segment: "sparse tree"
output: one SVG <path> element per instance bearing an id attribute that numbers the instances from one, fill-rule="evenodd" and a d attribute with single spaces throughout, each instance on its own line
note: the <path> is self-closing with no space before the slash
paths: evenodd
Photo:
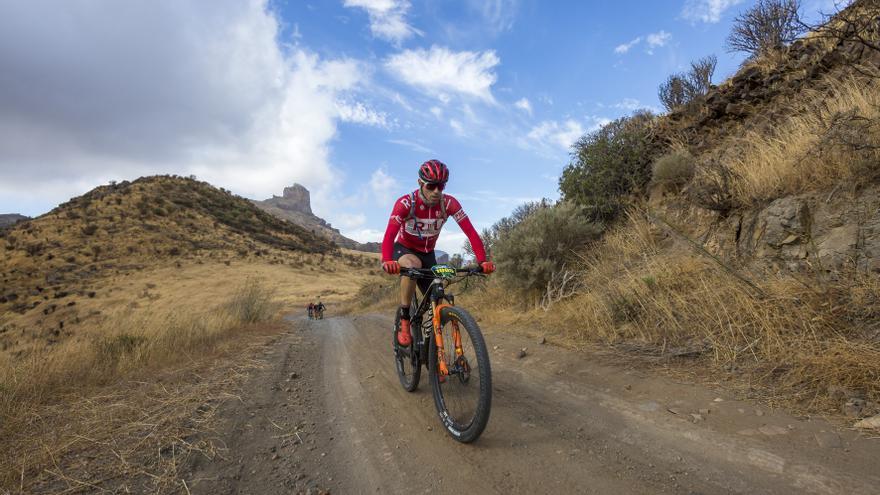
<path id="1" fill-rule="evenodd" d="M 735 20 L 731 33 L 727 37 L 726 44 L 728 51 L 733 52 L 741 51 L 747 53 L 752 57 L 762 56 L 777 50 L 793 41 L 804 32 L 804 27 L 800 20 L 799 14 L 800 8 L 800 0 L 758 0 L 754 6 L 738 16 Z"/>
<path id="2" fill-rule="evenodd" d="M 660 86 L 658 93 L 659 99 L 666 109 L 671 111 L 680 106 L 686 104 L 695 98 L 706 94 L 711 86 L 711 82 L 717 62 L 717 57 L 709 55 L 691 63 L 690 72 L 673 74 Z"/>
<path id="3" fill-rule="evenodd" d="M 661 102 L 669 112 L 688 102 L 688 82 L 685 75 L 678 73 L 669 76 L 665 82 L 660 85 L 658 95 Z"/>
<path id="4" fill-rule="evenodd" d="M 712 79 L 717 63 L 717 57 L 714 55 L 709 55 L 691 63 L 691 69 L 687 76 L 688 88 L 692 98 L 701 95 L 705 95 L 709 90 L 712 84 Z"/>

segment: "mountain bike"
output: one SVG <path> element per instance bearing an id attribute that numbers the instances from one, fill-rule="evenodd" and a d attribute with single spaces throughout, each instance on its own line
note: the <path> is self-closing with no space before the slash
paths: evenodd
<path id="1" fill-rule="evenodd" d="M 436 265 L 429 269 L 401 268 L 401 274 L 414 280 L 427 279 L 432 281 L 420 301 L 413 295 L 410 311 L 412 342 L 407 348 L 398 344 L 396 334 L 399 328 L 399 314 L 395 321 L 392 336 L 396 368 L 401 385 L 407 392 L 414 392 L 419 385 L 422 363 L 426 368 L 433 394 L 434 403 L 441 422 L 448 433 L 457 441 L 467 443 L 475 441 L 487 425 L 491 407 L 491 373 L 488 352 L 480 329 L 473 317 L 464 309 L 454 306 L 454 295 L 446 291 L 448 285 L 459 282 L 471 276 L 481 275 L 482 268 L 458 269 L 445 265 Z"/>

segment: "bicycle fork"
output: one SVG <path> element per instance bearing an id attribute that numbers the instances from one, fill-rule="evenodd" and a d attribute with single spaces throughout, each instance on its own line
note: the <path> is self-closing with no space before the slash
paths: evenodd
<path id="1" fill-rule="evenodd" d="M 440 314 L 441 310 L 446 307 L 453 307 L 449 304 L 439 304 L 433 303 L 433 321 L 435 342 L 437 347 L 438 373 L 442 376 L 448 376 L 450 373 L 446 362 L 445 349 L 443 339 Z M 460 331 L 457 320 L 452 319 L 452 334 L 456 359 L 463 356 L 463 350 Z"/>

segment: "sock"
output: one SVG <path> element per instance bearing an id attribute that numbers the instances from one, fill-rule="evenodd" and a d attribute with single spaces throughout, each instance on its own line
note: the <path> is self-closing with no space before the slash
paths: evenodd
<path id="1" fill-rule="evenodd" d="M 399 313 L 400 319 L 405 320 L 409 320 L 410 318 L 409 310 L 410 310 L 409 306 L 403 306 L 399 307 Z"/>

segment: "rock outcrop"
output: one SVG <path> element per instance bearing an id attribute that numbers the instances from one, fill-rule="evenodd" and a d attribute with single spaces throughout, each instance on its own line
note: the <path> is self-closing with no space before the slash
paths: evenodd
<path id="1" fill-rule="evenodd" d="M 767 267 L 792 271 L 817 271 L 835 276 L 842 271 L 855 270 L 880 273 L 880 186 L 872 186 L 856 191 L 809 193 L 777 199 L 766 205 L 737 211 L 728 216 L 692 206 L 684 206 L 673 201 L 656 201 L 657 212 L 672 225 L 716 256 L 739 265 Z"/>
<path id="2" fill-rule="evenodd" d="M 370 252 L 379 252 L 381 248 L 380 242 L 360 243 L 344 236 L 330 224 L 313 213 L 310 204 L 310 191 L 298 183 L 283 189 L 282 196 L 276 196 L 262 201 L 251 200 L 257 207 L 277 217 L 305 228 L 332 241 L 341 247 L 356 250 Z"/>

